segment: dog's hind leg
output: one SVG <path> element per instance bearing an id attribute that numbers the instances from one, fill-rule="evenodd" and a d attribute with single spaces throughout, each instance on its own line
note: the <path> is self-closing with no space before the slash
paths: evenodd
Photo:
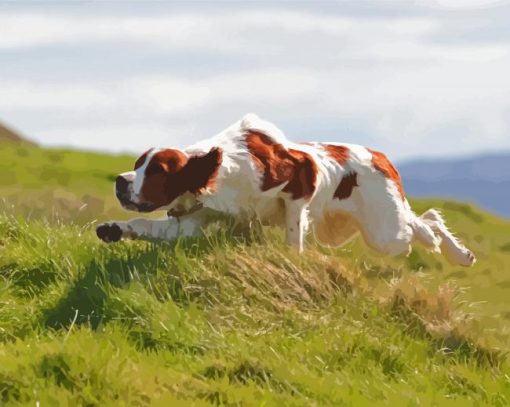
<path id="1" fill-rule="evenodd" d="M 440 213 L 434 209 L 429 209 L 418 218 L 431 228 L 431 229 L 440 240 L 440 245 L 441 251 L 449 261 L 455 264 L 468 267 L 473 265 L 476 261 L 474 254 L 459 241 L 448 229 Z"/>
<path id="2" fill-rule="evenodd" d="M 413 231 L 413 240 L 418 242 L 422 244 L 425 248 L 432 252 L 441 253 L 440 245 L 442 240 L 440 236 L 433 230 L 431 226 L 420 217 L 418 217 L 413 213 L 411 211 L 411 216 L 412 220 L 410 224 Z"/>

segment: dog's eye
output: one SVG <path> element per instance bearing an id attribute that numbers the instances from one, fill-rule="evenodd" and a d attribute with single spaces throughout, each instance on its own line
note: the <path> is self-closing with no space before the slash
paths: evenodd
<path id="1" fill-rule="evenodd" d="M 159 164 L 152 164 L 148 166 L 145 172 L 146 176 L 148 176 L 164 172 L 164 168 Z"/>

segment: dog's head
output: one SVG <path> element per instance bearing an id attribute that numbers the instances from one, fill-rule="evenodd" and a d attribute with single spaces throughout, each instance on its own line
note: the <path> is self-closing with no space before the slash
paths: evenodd
<path id="1" fill-rule="evenodd" d="M 136 161 L 133 170 L 121 174 L 116 178 L 115 187 L 115 194 L 124 208 L 140 212 L 151 212 L 158 209 L 169 209 L 172 203 L 179 197 L 187 193 L 197 194 L 212 187 L 222 160 L 222 150 L 218 148 L 212 148 L 208 153 L 189 155 L 177 149 L 150 149 L 139 157 Z"/>

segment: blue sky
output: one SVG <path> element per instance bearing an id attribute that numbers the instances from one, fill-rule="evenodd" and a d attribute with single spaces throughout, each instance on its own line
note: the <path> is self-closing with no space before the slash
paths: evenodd
<path id="1" fill-rule="evenodd" d="M 249 111 L 276 123 L 293 140 L 306 141 L 313 140 L 353 142 L 380 149 L 399 160 L 415 157 L 474 154 L 481 151 L 510 151 L 510 3 L 495 0 L 349 1 L 345 2 L 86 2 L 0 2 L 0 119 L 43 145 L 138 153 L 152 146 L 182 146 L 213 135 Z"/>

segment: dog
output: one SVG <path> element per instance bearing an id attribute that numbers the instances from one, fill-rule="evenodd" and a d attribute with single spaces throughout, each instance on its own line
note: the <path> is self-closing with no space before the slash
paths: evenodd
<path id="1" fill-rule="evenodd" d="M 329 246 L 341 246 L 360 234 L 368 246 L 384 255 L 409 255 L 414 242 L 420 243 L 432 252 L 443 253 L 451 263 L 463 266 L 472 266 L 477 259 L 448 229 L 438 210 L 430 209 L 418 217 L 412 210 L 406 198 L 399 173 L 385 155 L 355 144 L 314 142 L 296 143 L 289 141 L 275 125 L 261 119 L 254 114 L 249 114 L 212 138 L 183 149 L 150 149 L 136 160 L 133 170 L 120 174 L 115 180 L 115 194 L 124 209 L 145 213 L 165 209 L 169 217 L 162 220 L 136 219 L 128 221 L 114 221 L 98 225 L 96 235 L 106 243 L 126 239 L 167 240 L 201 235 L 204 226 L 219 214 L 260 220 L 264 224 L 285 226 L 287 243 L 303 252 L 305 236 L 310 227 L 319 243 Z"/>

